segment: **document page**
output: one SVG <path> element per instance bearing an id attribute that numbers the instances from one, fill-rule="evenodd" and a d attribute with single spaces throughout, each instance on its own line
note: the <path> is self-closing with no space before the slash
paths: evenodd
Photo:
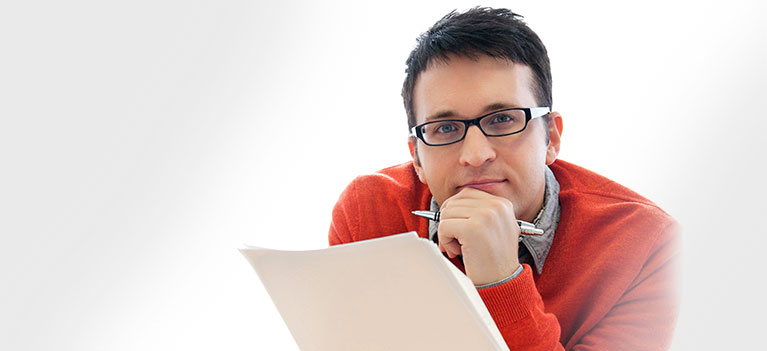
<path id="1" fill-rule="evenodd" d="M 445 259 L 433 243 L 412 232 L 310 251 L 284 251 L 250 247 L 240 250 L 256 271 L 301 350 L 305 351 L 414 350 L 509 350 L 470 280 Z"/>

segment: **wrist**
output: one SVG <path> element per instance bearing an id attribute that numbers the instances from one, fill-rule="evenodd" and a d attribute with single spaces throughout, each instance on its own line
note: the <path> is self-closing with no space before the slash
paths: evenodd
<path id="1" fill-rule="evenodd" d="M 516 278 L 518 276 L 523 272 L 523 267 L 520 265 L 518 265 L 517 269 L 510 275 L 507 277 L 498 281 L 480 285 L 475 285 L 475 288 L 480 289 L 490 288 L 496 286 L 501 285 Z"/>
<path id="2" fill-rule="evenodd" d="M 475 286 L 482 286 L 499 282 L 508 278 L 516 273 L 519 268 L 521 267 L 516 256 L 514 261 L 502 265 L 489 262 L 469 262 L 464 255 L 464 261 L 467 275 Z"/>

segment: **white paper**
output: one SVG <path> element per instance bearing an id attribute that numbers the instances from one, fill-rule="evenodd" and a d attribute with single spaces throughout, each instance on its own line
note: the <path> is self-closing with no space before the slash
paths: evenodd
<path id="1" fill-rule="evenodd" d="M 310 251 L 284 251 L 250 247 L 240 250 L 254 268 L 302 351 L 417 350 L 509 350 L 470 280 L 441 255 L 434 244 L 411 232 Z"/>

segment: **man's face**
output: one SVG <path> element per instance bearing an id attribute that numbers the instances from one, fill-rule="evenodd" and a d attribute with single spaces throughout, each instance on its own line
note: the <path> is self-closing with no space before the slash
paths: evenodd
<path id="1" fill-rule="evenodd" d="M 531 222 L 542 206 L 545 183 L 545 165 L 554 162 L 559 149 L 561 126 L 561 117 L 556 113 L 551 113 L 551 127 L 546 126 L 542 118 L 533 119 L 522 133 L 501 137 L 486 137 L 475 125 L 469 128 L 464 140 L 455 144 L 440 146 L 429 146 L 416 139 L 418 158 L 415 162 L 418 175 L 421 181 L 428 185 L 437 203 L 441 205 L 447 199 L 466 187 L 472 187 L 510 200 L 514 206 L 516 218 Z M 415 83 L 413 104 L 417 124 L 440 119 L 472 119 L 484 114 L 509 107 L 538 107 L 533 92 L 532 73 L 528 66 L 515 64 L 509 61 L 482 56 L 475 60 L 463 57 L 452 56 L 447 62 L 435 63 L 422 72 Z M 546 133 L 550 136 L 550 144 L 546 144 Z M 410 142 L 412 156 L 415 146 Z"/>

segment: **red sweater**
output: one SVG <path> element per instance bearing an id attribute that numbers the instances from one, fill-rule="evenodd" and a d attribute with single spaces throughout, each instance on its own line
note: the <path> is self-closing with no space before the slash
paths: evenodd
<path id="1" fill-rule="evenodd" d="M 679 260 L 679 237 L 674 220 L 653 203 L 619 184 L 573 164 L 558 160 L 550 166 L 560 186 L 561 216 L 551 248 L 540 275 L 527 265 L 519 276 L 504 284 L 478 291 L 510 349 L 517 350 L 662 350 L 669 348 L 678 310 L 676 273 Z M 356 178 L 341 195 L 334 209 L 329 235 L 329 244 L 334 245 L 416 230 L 420 237 L 428 237 L 428 221 L 413 215 L 409 211 L 429 208 L 431 196 L 428 188 L 417 179 L 413 165 L 409 162 Z M 460 261 L 452 261 L 463 271 Z"/>

